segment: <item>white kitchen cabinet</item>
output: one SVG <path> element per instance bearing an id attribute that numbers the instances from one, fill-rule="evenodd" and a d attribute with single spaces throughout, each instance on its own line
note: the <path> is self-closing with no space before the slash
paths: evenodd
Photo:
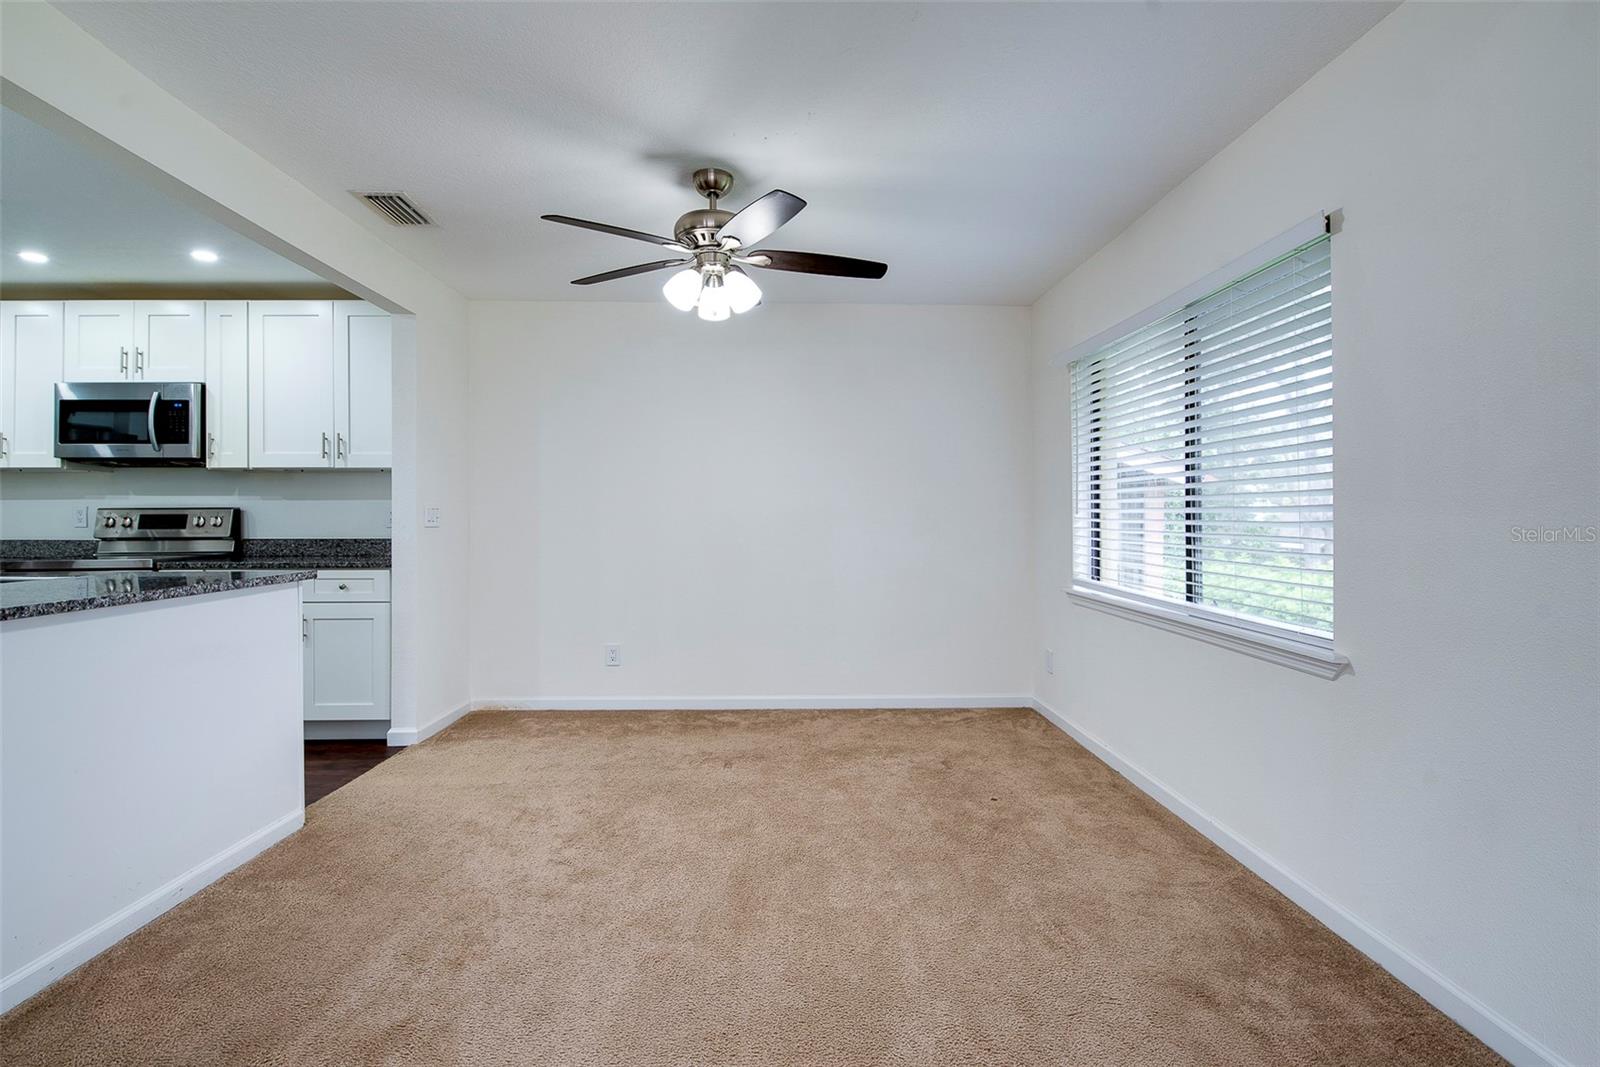
<path id="1" fill-rule="evenodd" d="M 62 377 L 64 344 L 64 304 L 59 302 L 0 301 L 0 433 L 0 466 L 8 469 L 59 468 L 62 462 L 54 456 L 54 385 Z"/>
<path id="2" fill-rule="evenodd" d="M 54 305 L 61 352 L 51 369 L 51 381 L 204 381 L 206 385 L 206 459 L 208 467 L 239 469 L 390 469 L 392 465 L 392 329 L 390 315 L 363 301 L 72 301 Z M 46 440 L 37 457 L 56 467 L 51 440 Z M 53 424 L 53 404 L 28 416 Z"/>
<path id="3" fill-rule="evenodd" d="M 333 304 L 327 301 L 251 301 L 248 308 L 249 395 L 248 400 L 249 466 L 260 469 L 330 468 L 334 465 L 334 405 Z"/>
<path id="4" fill-rule="evenodd" d="M 304 656 L 304 719 L 308 722 L 366 722 L 390 719 L 390 610 L 387 571 L 322 571 L 317 578 L 302 583 Z"/>
<path id="5" fill-rule="evenodd" d="M 388 314 L 364 301 L 339 301 L 334 303 L 334 372 L 335 466 L 342 468 L 387 469 L 392 466 L 392 419 L 391 320 Z"/>
<path id="6" fill-rule="evenodd" d="M 67 301 L 64 306 L 64 358 L 63 381 L 82 382 L 129 380 L 134 374 L 134 303 L 130 301 Z"/>
<path id="7" fill-rule="evenodd" d="M 390 605 L 386 603 L 323 603 L 303 605 L 305 648 L 305 721 L 387 720 L 390 716 L 389 672 Z"/>
<path id="8" fill-rule="evenodd" d="M 206 386 L 206 465 L 211 468 L 241 469 L 248 466 L 249 451 L 248 310 L 244 301 L 213 302 L 206 302 L 204 379 Z"/>
<path id="9" fill-rule="evenodd" d="M 70 301 L 65 304 L 64 380 L 78 382 L 129 380 L 170 381 L 198 381 L 205 374 L 205 314 L 203 301 Z"/>
<path id="10" fill-rule="evenodd" d="M 206 371 L 206 304 L 200 301 L 137 301 L 134 306 L 134 352 L 130 377 L 136 380 L 161 381 L 198 381 L 204 379 Z"/>

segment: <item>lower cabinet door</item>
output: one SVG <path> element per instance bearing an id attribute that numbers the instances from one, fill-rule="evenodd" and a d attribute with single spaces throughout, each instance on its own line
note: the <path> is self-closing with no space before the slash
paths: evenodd
<path id="1" fill-rule="evenodd" d="M 389 603 L 303 603 L 305 721 L 349 720 L 386 720 L 390 718 L 390 604 Z"/>

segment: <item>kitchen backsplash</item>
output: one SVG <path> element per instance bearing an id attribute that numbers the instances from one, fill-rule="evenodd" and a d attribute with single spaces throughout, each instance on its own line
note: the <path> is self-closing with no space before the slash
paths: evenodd
<path id="1" fill-rule="evenodd" d="M 390 474 L 386 471 L 266 471 L 99 468 L 90 467 L 40 471 L 16 471 L 0 473 L 0 539 L 89 539 L 93 531 L 77 524 L 78 509 L 86 509 L 90 522 L 95 508 L 103 506 L 226 506 L 243 508 L 245 538 L 388 538 L 390 534 Z"/>

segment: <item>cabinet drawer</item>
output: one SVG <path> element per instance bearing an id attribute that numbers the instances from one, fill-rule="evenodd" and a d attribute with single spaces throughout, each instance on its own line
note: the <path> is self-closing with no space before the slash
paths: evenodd
<path id="1" fill-rule="evenodd" d="M 390 601 L 390 572 L 386 570 L 322 570 L 317 576 L 302 583 L 302 600 L 307 603 L 386 602 Z"/>

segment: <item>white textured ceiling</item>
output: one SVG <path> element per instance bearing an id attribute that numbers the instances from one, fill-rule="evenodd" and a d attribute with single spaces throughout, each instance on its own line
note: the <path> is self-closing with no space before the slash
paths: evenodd
<path id="1" fill-rule="evenodd" d="M 7 286 L 70 288 L 92 285 L 208 290 L 221 286 L 326 287 L 324 280 L 132 177 L 91 152 L 11 110 L 0 108 L 0 282 Z M 15 254 L 28 248 L 51 256 L 47 265 L 21 263 Z M 212 250 L 221 258 L 214 264 L 198 264 L 188 253 L 197 247 Z"/>
<path id="2" fill-rule="evenodd" d="M 737 173 L 730 207 L 779 186 L 811 204 L 768 245 L 885 260 L 890 274 L 880 282 L 759 273 L 770 297 L 790 301 L 1028 304 L 1356 39 L 1395 5 L 1342 3 L 881 4 L 603 3 L 60 3 L 63 11 L 152 79 L 471 298 L 651 300 L 662 274 L 577 289 L 570 278 L 662 257 L 648 245 L 540 222 L 540 213 L 563 213 L 662 234 L 697 201 L 683 181 L 694 166 L 715 162 Z M 354 189 L 403 189 L 439 223 L 432 231 L 396 231 L 348 195 Z"/>

